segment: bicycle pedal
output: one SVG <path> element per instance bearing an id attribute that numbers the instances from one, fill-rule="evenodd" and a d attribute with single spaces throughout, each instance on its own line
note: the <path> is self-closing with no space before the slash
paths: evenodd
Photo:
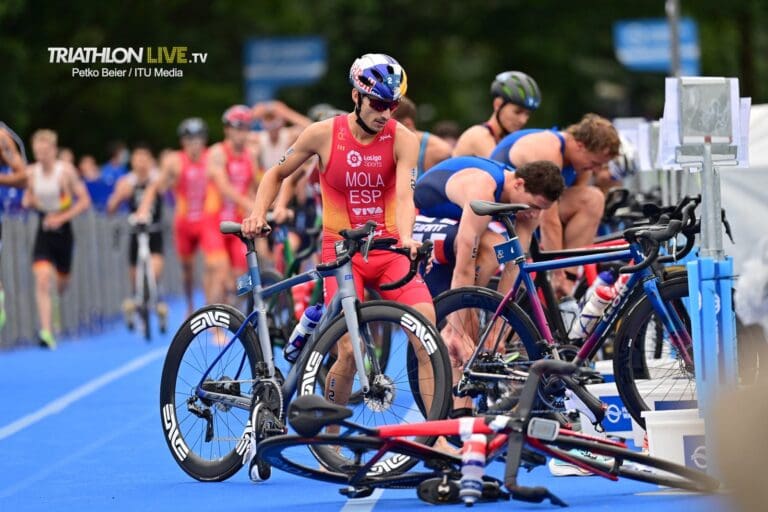
<path id="1" fill-rule="evenodd" d="M 371 487 L 347 487 L 345 488 L 339 489 L 339 493 L 349 498 L 355 499 L 358 498 L 364 498 L 370 496 L 373 492 L 374 489 Z"/>
<path id="2" fill-rule="evenodd" d="M 418 485 L 417 490 L 417 495 L 420 500 L 432 504 L 450 504 L 461 503 L 460 494 L 460 486 L 457 480 L 447 480 L 441 477 L 437 477 L 425 480 Z"/>

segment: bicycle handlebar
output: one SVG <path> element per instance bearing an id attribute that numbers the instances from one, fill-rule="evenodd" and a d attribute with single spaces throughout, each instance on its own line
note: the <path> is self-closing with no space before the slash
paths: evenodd
<path id="1" fill-rule="evenodd" d="M 666 225 L 662 225 L 636 228 L 630 228 L 625 231 L 625 238 L 631 243 L 639 243 L 641 239 L 647 241 L 650 246 L 650 250 L 646 252 L 645 258 L 639 264 L 622 266 L 619 270 L 620 273 L 630 273 L 637 272 L 646 268 L 653 264 L 658 257 L 658 253 L 660 248 L 660 244 L 674 237 L 681 231 L 683 224 L 680 220 L 672 219 Z"/>
<path id="2" fill-rule="evenodd" d="M 695 236 L 700 230 L 700 223 L 696 218 L 694 213 L 699 201 L 693 200 L 684 207 L 681 212 L 681 217 L 682 227 L 680 232 L 686 237 L 686 243 L 682 251 L 678 253 L 661 257 L 656 261 L 663 263 L 673 262 L 683 258 L 692 250 L 695 244 Z"/>
<path id="3" fill-rule="evenodd" d="M 410 259 L 410 249 L 399 247 L 385 249 L 405 256 L 409 258 L 410 264 L 408 273 L 404 277 L 397 281 L 390 283 L 380 285 L 381 290 L 386 291 L 396 289 L 408 283 L 417 273 L 419 264 L 430 257 L 432 250 L 433 242 L 429 240 L 422 243 L 422 244 L 417 250 L 417 254 L 415 259 Z"/>

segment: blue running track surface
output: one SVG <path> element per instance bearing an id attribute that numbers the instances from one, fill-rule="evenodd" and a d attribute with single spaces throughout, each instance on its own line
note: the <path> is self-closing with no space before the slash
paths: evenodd
<path id="1" fill-rule="evenodd" d="M 274 470 L 271 480 L 257 485 L 250 482 L 244 469 L 224 483 L 202 483 L 192 480 L 178 467 L 170 455 L 161 430 L 159 408 L 159 383 L 164 356 L 176 327 L 183 320 L 183 303 L 171 302 L 170 333 L 147 343 L 138 335 L 117 324 L 106 333 L 74 340 L 61 340 L 55 352 L 28 348 L 0 353 L 0 465 L 0 511 L 163 511 L 180 510 L 186 512 L 284 510 L 316 512 L 335 511 L 353 512 L 436 509 L 417 500 L 415 490 L 387 490 L 361 500 L 348 500 L 339 494 L 335 486 L 296 477 Z M 724 512 L 731 509 L 723 497 L 694 495 L 663 490 L 651 485 L 623 481 L 615 483 L 596 477 L 552 477 L 546 468 L 539 468 L 521 478 L 527 485 L 544 485 L 567 502 L 571 511 L 627 510 L 656 512 L 688 510 Z M 476 504 L 478 509 L 495 510 L 504 506 L 516 510 L 560 510 L 551 504 L 510 503 Z M 499 462 L 490 467 L 490 474 L 501 478 L 503 469 Z M 446 508 L 458 510 L 461 504 Z"/>

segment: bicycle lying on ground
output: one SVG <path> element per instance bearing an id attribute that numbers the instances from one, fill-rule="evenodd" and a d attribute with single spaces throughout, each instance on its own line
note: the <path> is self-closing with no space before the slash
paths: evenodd
<path id="1" fill-rule="evenodd" d="M 650 267 L 658 256 L 660 245 L 682 233 L 688 237 L 688 245 L 692 246 L 696 221 L 693 211 L 697 203 L 686 204 L 679 213 L 680 219 L 663 219 L 662 224 L 631 228 L 624 232 L 629 248 L 580 251 L 575 256 L 549 261 L 528 263 L 515 233 L 514 215 L 528 206 L 474 201 L 470 205 L 477 215 L 491 215 L 502 221 L 507 230 L 509 241 L 498 247 L 501 262 L 518 265 L 519 273 L 513 288 L 504 296 L 482 287 L 464 287 L 445 292 L 435 299 L 438 327 L 446 337 L 445 327 L 470 336 L 477 347 L 465 365 L 463 377 L 455 390 L 459 396 L 479 397 L 479 412 L 485 412 L 487 405 L 514 391 L 508 384 L 515 378 L 510 373 L 533 360 L 549 357 L 572 359 L 578 366 L 588 363 L 599 349 L 611 327 L 621 318 L 621 324 L 615 337 L 614 376 L 624 404 L 637 423 L 644 427 L 641 411 L 649 409 L 646 399 L 651 392 L 672 395 L 677 399 L 694 400 L 696 396 L 692 346 L 684 302 L 688 295 L 687 279 L 680 277 L 662 281 Z M 622 267 L 622 272 L 631 275 L 580 347 L 566 347 L 567 340 L 556 340 L 549 328 L 531 273 L 595 262 L 631 259 L 639 263 Z M 547 410 L 563 410 L 567 387 L 571 390 L 578 409 L 588 415 L 593 423 L 600 424 L 604 415 L 604 405 L 570 377 L 547 380 L 539 396 Z M 651 322 L 663 327 L 667 349 L 660 353 L 655 345 L 657 338 L 652 336 L 654 347 L 646 346 L 646 326 Z M 534 316 L 529 316 L 514 300 L 522 284 Z"/>
<path id="2" fill-rule="evenodd" d="M 517 484 L 519 467 L 528 469 L 545 464 L 547 455 L 565 461 L 594 474 L 615 481 L 620 477 L 698 492 L 713 492 L 720 486 L 717 480 L 699 471 L 630 450 L 621 443 L 561 429 L 558 422 L 531 416 L 542 381 L 554 375 L 574 377 L 582 369 L 571 363 L 542 359 L 532 364 L 516 407 L 506 414 L 481 417 L 472 417 L 399 425 L 387 425 L 373 428 L 348 421 L 353 412 L 315 396 L 299 397 L 288 409 L 289 422 L 299 435 L 283 435 L 267 439 L 258 445 L 256 457 L 284 471 L 301 476 L 342 485 L 341 494 L 353 498 L 367 497 L 377 488 L 417 488 L 419 498 L 430 503 L 472 503 L 479 499 L 491 500 L 507 498 L 530 502 L 539 502 L 549 499 L 553 504 L 566 505 L 545 487 L 528 487 Z M 307 448 L 330 447 L 350 454 L 351 463 L 332 472 L 299 462 L 300 451 Z M 439 435 L 463 437 L 466 455 L 469 440 L 472 444 L 471 463 L 463 464 L 462 457 L 440 451 L 408 438 Z M 503 481 L 486 475 L 473 475 L 473 485 L 468 484 L 466 466 L 487 465 L 500 457 L 506 460 Z M 402 459 L 422 461 L 422 465 L 408 473 L 392 474 L 383 470 Z M 344 430 L 338 434 L 320 434 L 328 425 L 341 425 Z"/>
<path id="3" fill-rule="evenodd" d="M 371 221 L 361 228 L 340 232 L 343 239 L 337 245 L 336 260 L 319 265 L 314 269 L 263 288 L 253 240 L 243 237 L 238 223 L 221 223 L 221 232 L 238 236 L 246 245 L 249 280 L 240 280 L 240 289 L 252 293 L 255 307 L 248 317 L 229 305 L 208 305 L 196 311 L 179 328 L 169 348 L 163 368 L 160 390 L 161 419 L 166 441 L 175 460 L 184 471 L 197 480 L 219 481 L 230 477 L 248 461 L 252 444 L 284 431 L 285 410 L 292 395 L 329 394 L 323 369 L 332 367 L 341 343 L 351 343 L 355 371 L 351 392 L 363 397 L 354 408 L 355 419 L 368 425 L 445 418 L 450 404 L 450 365 L 446 349 L 435 328 L 415 309 L 390 301 L 359 302 L 352 279 L 352 257 L 358 254 L 365 258 L 370 250 L 382 249 L 405 255 L 409 250 L 393 247 L 394 239 L 372 239 L 376 224 Z M 275 365 L 267 320 L 266 302 L 273 295 L 318 277 L 335 277 L 338 289 L 286 377 Z M 332 470 L 351 462 L 335 451 L 317 447 L 314 454 L 322 464 Z M 386 370 L 381 367 L 375 354 L 375 340 L 387 332 L 392 336 L 390 357 Z M 412 260 L 408 276 L 381 288 L 395 288 L 410 280 L 417 272 L 418 260 Z M 266 478 L 270 471 L 268 465 L 251 465 L 251 477 Z M 391 468 L 394 472 L 407 470 L 415 462 Z M 426 244 L 420 251 L 421 259 L 430 253 L 431 247 Z M 423 442 L 434 443 L 435 437 L 424 437 Z M 330 378 L 329 386 L 341 385 Z"/>

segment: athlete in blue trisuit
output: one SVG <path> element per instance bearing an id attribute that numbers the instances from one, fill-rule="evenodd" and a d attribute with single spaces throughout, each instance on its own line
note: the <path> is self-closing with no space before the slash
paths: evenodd
<path id="1" fill-rule="evenodd" d="M 23 152 L 23 143 L 21 138 L 12 130 L 2 122 L 0 122 L 0 186 L 5 187 L 24 188 L 27 182 L 26 167 L 26 159 Z M 4 302 L 4 290 L 0 281 L 0 330 L 5 325 L 7 317 Z M 2 232 L 0 228 L 0 250 L 2 246 Z"/>
<path id="2" fill-rule="evenodd" d="M 564 132 L 553 129 L 527 129 L 510 134 L 501 141 L 493 152 L 491 158 L 515 168 L 533 161 L 547 160 L 555 164 L 561 171 L 567 188 L 555 205 L 541 215 L 541 244 L 543 249 L 552 250 L 587 246 L 594 240 L 603 213 L 604 195 L 598 188 L 590 185 L 591 173 L 602 168 L 619 153 L 619 135 L 609 121 L 595 114 L 586 114 L 579 123 L 569 126 Z M 565 270 L 552 271 L 553 284 L 558 294 L 564 296 L 572 294 L 573 282 L 566 278 Z"/>
<path id="3" fill-rule="evenodd" d="M 549 161 L 532 162 L 512 172 L 503 164 L 480 157 L 456 157 L 444 161 L 427 171 L 416 183 L 414 202 L 420 213 L 414 225 L 414 239 L 433 240 L 435 261 L 424 279 L 434 297 L 443 291 L 470 285 L 485 285 L 499 267 L 492 247 L 505 239 L 500 233 L 489 230 L 490 216 L 480 216 L 474 213 L 469 204 L 473 200 L 526 204 L 530 209 L 517 213 L 516 228 L 521 244 L 527 250 L 533 231 L 537 226 L 541 211 L 551 207 L 563 191 L 563 182 L 558 168 Z M 449 317 L 442 334 L 448 348 L 453 370 L 454 384 L 458 383 L 464 363 L 471 355 L 475 347 L 474 340 L 464 331 L 469 319 L 461 317 L 467 312 L 458 312 Z M 500 290 L 508 290 L 514 282 L 516 266 L 506 265 L 499 286 Z M 467 398 L 454 401 L 454 409 L 458 410 L 470 406 Z"/>

